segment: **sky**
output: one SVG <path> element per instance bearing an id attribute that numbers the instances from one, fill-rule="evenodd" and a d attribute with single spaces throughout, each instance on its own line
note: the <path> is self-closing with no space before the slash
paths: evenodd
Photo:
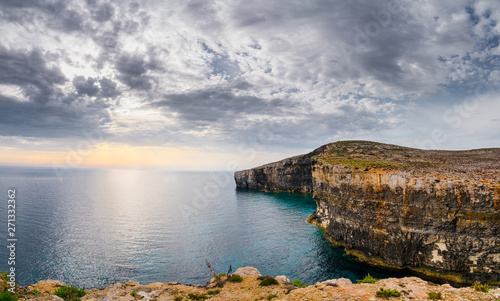
<path id="1" fill-rule="evenodd" d="M 324 144 L 341 140 L 369 140 L 426 149 L 463 149 L 500 147 L 500 2 L 496 0 L 389 1 L 375 0 L 328 1 L 324 0 L 298 1 L 281 0 L 251 1 L 140 1 L 0 0 L 0 165 L 54 166 L 58 168 L 93 167 L 131 167 L 198 170 L 247 168 L 310 151 Z"/>

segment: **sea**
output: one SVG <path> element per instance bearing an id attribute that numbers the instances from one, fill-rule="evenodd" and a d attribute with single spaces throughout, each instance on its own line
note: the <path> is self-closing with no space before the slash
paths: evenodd
<path id="1" fill-rule="evenodd" d="M 0 239 L 5 247 L 0 247 L 0 270 L 7 271 L 14 266 L 16 279 L 21 286 L 49 279 L 59 280 L 69 285 L 88 288 L 101 288 L 113 283 L 133 280 L 145 284 L 156 282 L 178 282 L 186 284 L 204 284 L 212 278 L 207 261 L 219 272 L 235 271 L 239 267 L 254 266 L 264 275 L 275 276 L 282 275 L 311 284 L 329 279 L 344 277 L 353 280 L 361 279 L 368 273 L 376 277 L 403 276 L 398 273 L 385 271 L 360 263 L 346 255 L 342 248 L 332 245 L 324 236 L 323 230 L 307 222 L 307 217 L 315 211 L 316 204 L 310 195 L 285 193 L 274 193 L 236 189 L 232 172 L 209 172 L 120 169 L 78 169 L 61 171 L 51 168 L 17 167 L 0 167 Z M 15 212 L 8 212 L 9 190 L 15 190 Z M 8 229 L 8 213 L 15 213 L 15 235 Z M 10 262 L 13 254 L 7 246 L 15 242 L 14 263 Z"/>

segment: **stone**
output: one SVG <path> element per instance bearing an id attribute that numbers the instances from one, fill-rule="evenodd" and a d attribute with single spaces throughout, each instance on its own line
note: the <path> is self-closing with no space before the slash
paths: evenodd
<path id="1" fill-rule="evenodd" d="M 280 276 L 276 276 L 275 278 L 278 282 L 283 283 L 288 283 L 290 282 L 289 278 L 283 275 L 278 275 Z"/>
<path id="2" fill-rule="evenodd" d="M 232 274 L 237 275 L 242 277 L 246 276 L 251 275 L 257 276 L 261 276 L 260 272 L 256 268 L 252 267 L 243 267 L 239 268 Z"/>
<path id="3" fill-rule="evenodd" d="M 346 278 L 341 278 L 337 279 L 333 279 L 327 280 L 321 283 L 328 285 L 326 286 L 329 286 L 338 287 L 347 285 L 351 285 L 352 284 L 351 280 L 350 280 Z"/>
<path id="4" fill-rule="evenodd" d="M 42 293 L 48 293 L 52 294 L 56 289 L 65 285 L 63 282 L 55 280 L 48 280 L 44 281 L 40 281 L 38 282 L 34 285 L 27 287 L 32 290 L 34 289 Z"/>

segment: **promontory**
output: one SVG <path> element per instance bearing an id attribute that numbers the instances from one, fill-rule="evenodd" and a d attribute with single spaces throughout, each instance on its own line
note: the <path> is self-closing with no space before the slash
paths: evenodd
<path id="1" fill-rule="evenodd" d="M 468 284 L 478 281 L 493 284 L 500 284 L 500 148 L 454 151 L 423 150 L 367 141 L 341 141 L 325 145 L 307 154 L 289 158 L 255 168 L 236 172 L 235 179 L 238 188 L 256 189 L 265 191 L 311 193 L 317 204 L 317 209 L 311 216 L 309 221 L 324 229 L 326 237 L 335 244 L 345 247 L 347 253 L 376 266 L 392 269 L 408 269 L 427 279 L 444 281 L 457 284 Z"/>

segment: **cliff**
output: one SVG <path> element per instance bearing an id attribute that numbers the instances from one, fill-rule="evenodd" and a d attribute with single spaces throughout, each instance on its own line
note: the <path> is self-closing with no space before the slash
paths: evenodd
<path id="1" fill-rule="evenodd" d="M 261 284 L 261 275 L 257 269 L 252 267 L 244 267 L 236 270 L 234 274 L 241 277 L 239 282 L 228 281 L 227 276 L 222 276 L 219 281 L 211 280 L 204 286 L 184 285 L 176 282 L 166 283 L 154 283 L 146 285 L 142 285 L 134 281 L 130 281 L 126 283 L 116 283 L 102 289 L 86 290 L 84 296 L 80 300 L 145 300 L 238 300 L 243 301 L 266 300 L 283 300 L 292 301 L 315 300 L 342 300 L 346 301 L 365 300 L 380 300 L 380 291 L 394 296 L 387 300 L 425 300 L 432 296 L 447 300 L 482 300 L 497 301 L 500 297 L 500 288 L 492 288 L 482 291 L 480 287 L 453 288 L 449 285 L 439 286 L 416 277 L 394 278 L 379 280 L 374 283 L 364 283 L 354 284 L 348 279 L 342 278 L 323 281 L 307 287 L 299 287 L 295 285 L 285 276 L 275 276 L 275 282 L 265 286 Z M 64 300 L 55 295 L 56 290 L 66 285 L 62 282 L 50 280 L 40 282 L 20 289 L 17 295 L 20 299 L 37 301 Z M 0 284 L 4 284 L 4 280 L 0 280 Z"/>
<path id="2" fill-rule="evenodd" d="M 428 151 L 364 141 L 345 141 L 326 145 L 300 158 L 310 158 L 310 167 L 303 163 L 297 167 L 303 172 L 312 171 L 302 179 L 312 182 L 310 189 L 317 204 L 317 209 L 309 220 L 325 229 L 326 236 L 334 243 L 345 247 L 347 253 L 353 255 L 366 262 L 383 267 L 397 269 L 407 268 L 427 278 L 444 280 L 454 283 L 470 283 L 476 280 L 496 284 L 500 282 L 500 149 L 486 149 L 466 151 Z M 274 178 L 270 181 L 248 180 L 253 170 L 235 172 L 236 187 L 254 188 L 276 191 L 294 191 L 300 175 L 278 179 L 283 169 L 293 169 L 292 159 L 286 159 L 256 169 L 260 179 Z M 286 185 L 288 179 L 294 179 L 290 186 Z M 245 181 L 258 184 L 247 186 Z"/>

